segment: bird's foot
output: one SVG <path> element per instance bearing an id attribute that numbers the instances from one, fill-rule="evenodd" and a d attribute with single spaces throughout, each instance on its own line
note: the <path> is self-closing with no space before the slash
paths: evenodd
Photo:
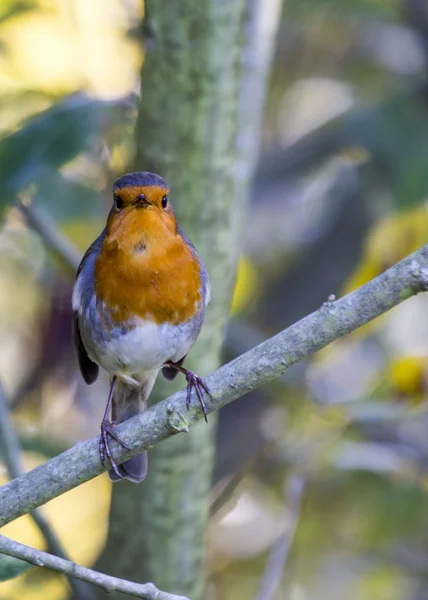
<path id="1" fill-rule="evenodd" d="M 108 435 L 112 438 L 122 446 L 126 449 L 130 449 L 128 445 L 114 432 L 113 427 L 115 425 L 106 419 L 103 419 L 101 426 L 101 433 L 99 445 L 99 452 L 101 461 L 103 465 L 105 465 L 106 455 L 111 463 L 112 468 L 116 474 L 120 479 L 124 478 L 119 469 L 112 455 Z"/>
<path id="2" fill-rule="evenodd" d="M 207 409 L 203 397 L 203 391 L 207 394 L 211 400 L 213 399 L 209 388 L 201 378 L 191 371 L 185 368 L 180 364 L 182 361 L 176 362 L 168 361 L 164 365 L 179 371 L 185 375 L 187 383 L 186 405 L 188 410 L 190 408 L 192 387 L 194 388 L 204 414 L 205 421 L 207 422 Z"/>
<path id="3" fill-rule="evenodd" d="M 190 408 L 191 396 L 192 387 L 194 388 L 198 397 L 201 406 L 204 414 L 205 421 L 207 422 L 207 410 L 206 405 L 203 398 L 203 392 L 205 392 L 212 400 L 212 396 L 209 389 L 205 383 L 201 378 L 191 371 L 187 370 L 186 371 L 185 375 L 187 383 L 187 388 L 186 405 L 188 409 Z"/>

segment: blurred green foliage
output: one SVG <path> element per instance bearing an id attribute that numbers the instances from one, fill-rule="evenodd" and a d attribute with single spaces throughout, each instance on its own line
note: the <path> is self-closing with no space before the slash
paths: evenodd
<path id="1" fill-rule="evenodd" d="M 0 201 L 3 205 L 10 206 L 18 194 L 23 191 L 30 185 L 37 181 L 37 196 L 48 208 L 53 217 L 60 218 L 79 217 L 98 214 L 101 208 L 100 191 L 96 189 L 89 176 L 86 183 L 77 177 L 65 177 L 61 172 L 61 168 L 80 156 L 98 151 L 100 156 L 100 145 L 108 127 L 112 129 L 118 121 L 127 132 L 127 119 L 130 112 L 125 101 L 109 102 L 95 99 L 82 94 L 76 94 L 53 105 L 41 113 L 27 119 L 17 131 L 3 137 L 0 141 L 0 182 L 1 192 Z"/>
<path id="2" fill-rule="evenodd" d="M 0 555 L 0 582 L 6 580 L 11 579 L 18 576 L 32 568 L 32 565 L 26 562 L 16 558 L 4 555 Z"/>

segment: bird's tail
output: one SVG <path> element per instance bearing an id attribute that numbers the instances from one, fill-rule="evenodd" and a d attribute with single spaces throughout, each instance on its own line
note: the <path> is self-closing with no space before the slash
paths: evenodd
<path id="1" fill-rule="evenodd" d="M 147 400 L 153 387 L 158 372 L 151 374 L 137 385 L 130 384 L 118 379 L 115 384 L 112 402 L 112 421 L 116 423 L 121 423 L 131 418 L 144 411 L 147 405 Z M 148 465 L 147 452 L 145 451 L 120 464 L 117 468 L 123 477 L 134 483 L 138 483 L 145 479 L 148 469 Z M 109 476 L 112 481 L 117 481 L 120 479 L 112 468 L 109 472 Z"/>

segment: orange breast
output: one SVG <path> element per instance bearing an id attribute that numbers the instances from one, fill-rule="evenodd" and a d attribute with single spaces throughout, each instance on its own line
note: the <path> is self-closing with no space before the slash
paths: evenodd
<path id="1" fill-rule="evenodd" d="M 109 228 L 95 266 L 95 290 L 98 297 L 112 312 L 113 321 L 124 324 L 136 317 L 152 320 L 159 324 L 163 323 L 178 324 L 191 318 L 195 313 L 201 301 L 201 283 L 199 262 L 181 236 L 157 223 L 150 225 L 150 215 L 144 214 L 144 227 L 139 227 L 134 218 L 123 229 L 121 234 L 116 226 L 113 233 L 109 234 Z"/>

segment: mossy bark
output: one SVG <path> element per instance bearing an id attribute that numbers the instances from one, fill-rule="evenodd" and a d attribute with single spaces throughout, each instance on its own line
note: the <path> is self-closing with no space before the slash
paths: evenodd
<path id="1" fill-rule="evenodd" d="M 144 27 L 146 52 L 142 75 L 142 94 L 137 127 L 137 149 L 135 170 L 153 171 L 162 175 L 171 187 L 170 199 L 180 224 L 197 248 L 209 272 L 212 299 L 201 335 L 189 355 L 185 365 L 203 377 L 218 366 L 226 320 L 230 304 L 239 246 L 243 209 L 248 193 L 248 184 L 253 166 L 263 92 L 253 97 L 242 97 L 253 71 L 262 90 L 266 79 L 265 72 L 254 71 L 250 60 L 245 64 L 249 21 L 255 18 L 253 1 L 250 14 L 245 0 L 171 0 L 164 2 L 146 2 L 146 15 Z M 110 574 L 139 581 L 154 581 L 160 588 L 189 596 L 193 600 L 203 599 L 204 573 L 203 541 L 213 464 L 215 416 L 210 416 L 209 424 L 199 423 L 186 435 L 179 435 L 149 451 L 149 476 L 138 487 L 124 482 L 114 486 L 108 543 L 99 567 Z M 155 403 L 185 385 L 180 374 L 174 384 L 159 380 L 150 401 Z"/>

